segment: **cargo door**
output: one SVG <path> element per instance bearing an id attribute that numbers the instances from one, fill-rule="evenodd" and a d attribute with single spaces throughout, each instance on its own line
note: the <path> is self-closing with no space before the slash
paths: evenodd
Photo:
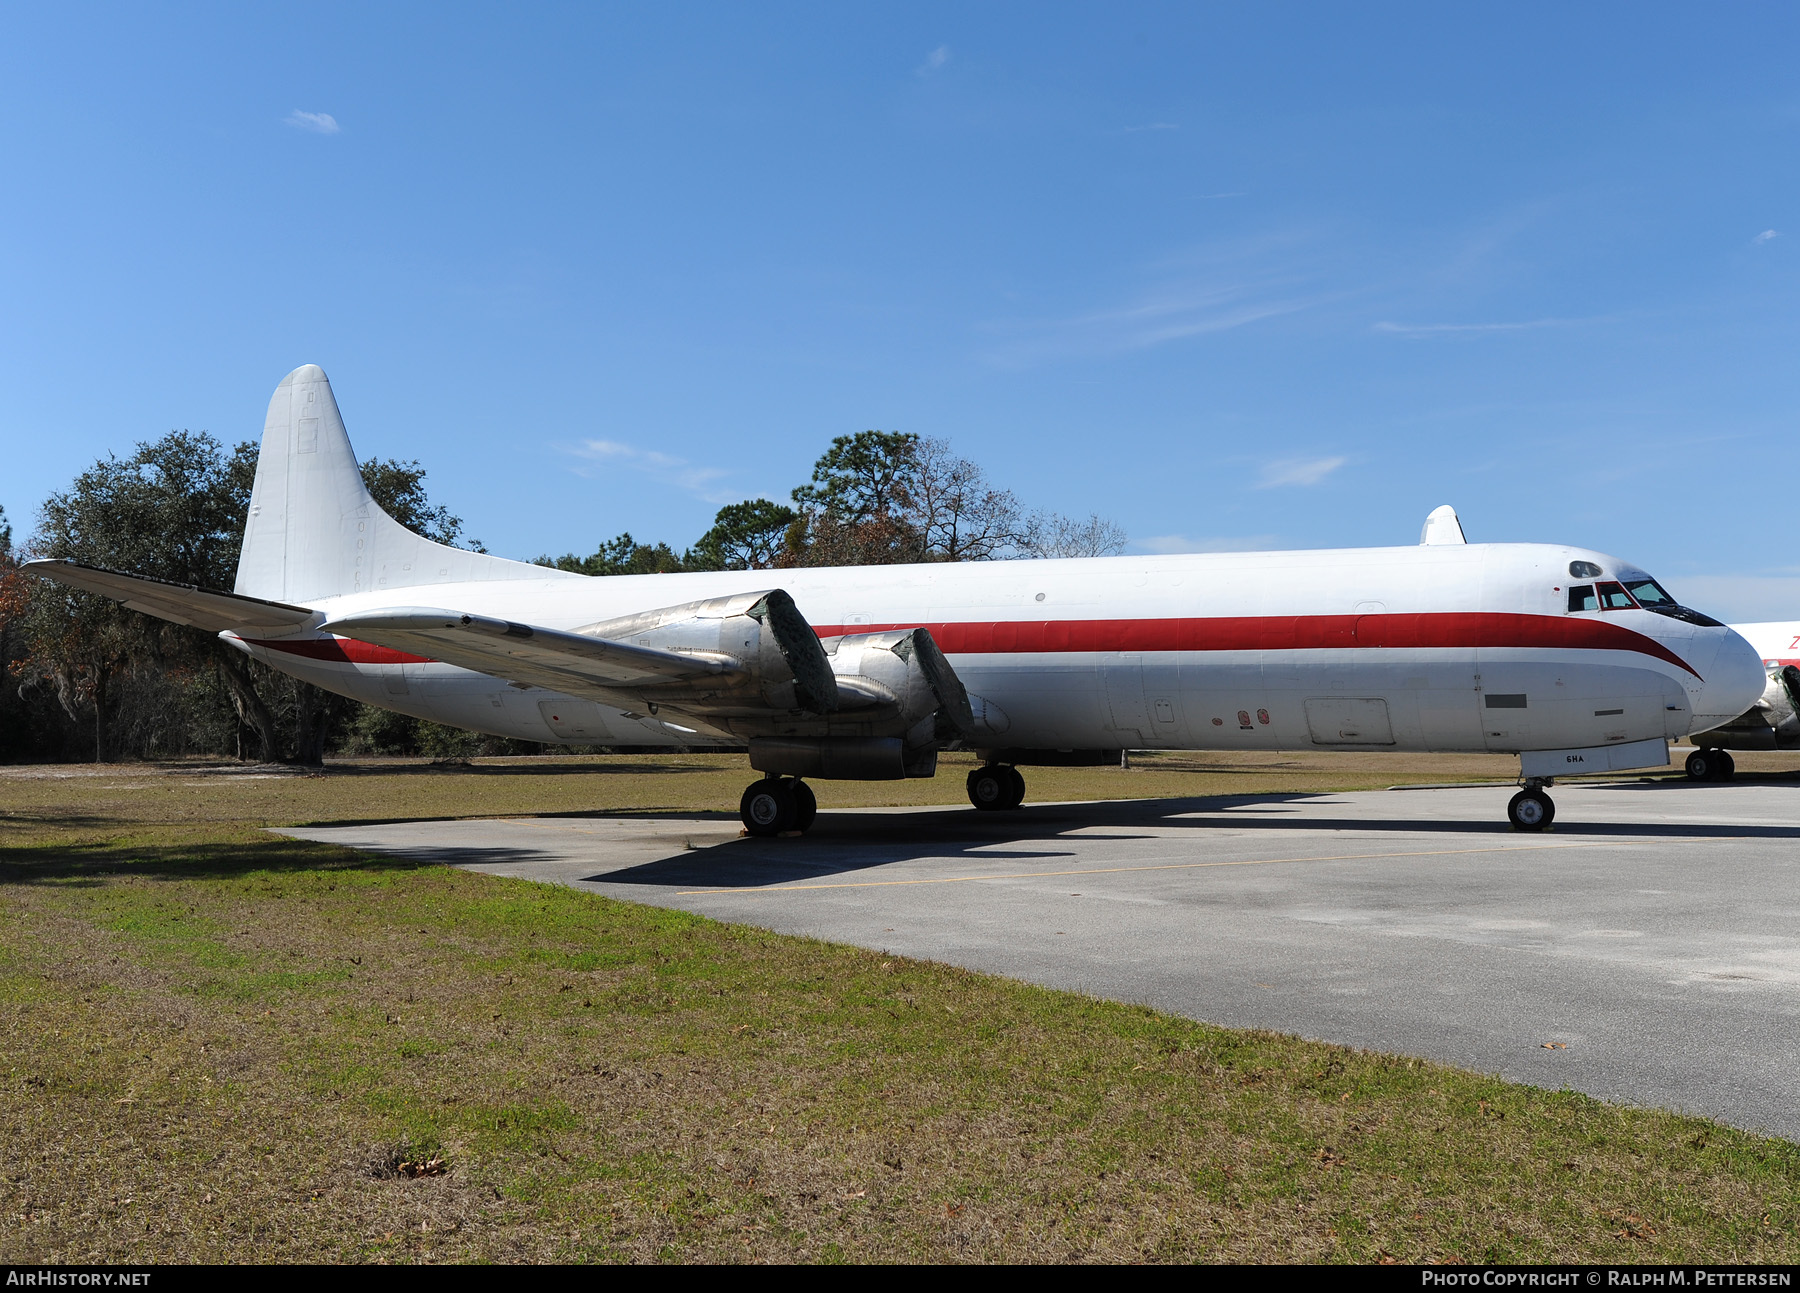
<path id="1" fill-rule="evenodd" d="M 1304 700 L 1304 707 L 1312 742 L 1320 746 L 1390 746 L 1395 744 L 1386 700 L 1381 698 L 1337 697 L 1315 697 Z"/>
<path id="2" fill-rule="evenodd" d="M 1135 747 L 1143 745 L 1151 728 L 1147 719 L 1142 659 L 1140 652 L 1109 653 L 1101 655 L 1101 673 L 1110 726 L 1126 745 Z"/>

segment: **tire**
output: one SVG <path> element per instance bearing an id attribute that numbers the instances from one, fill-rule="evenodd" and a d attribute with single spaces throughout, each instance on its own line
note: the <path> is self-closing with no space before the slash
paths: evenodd
<path id="1" fill-rule="evenodd" d="M 788 784 L 776 778 L 766 778 L 747 787 L 740 802 L 740 816 L 749 835 L 760 837 L 772 837 L 793 829 L 798 811 L 797 798 Z"/>
<path id="2" fill-rule="evenodd" d="M 1021 806 L 1026 793 L 1026 784 L 1023 776 L 1016 767 L 1007 766 L 1004 770 L 1007 775 L 1008 787 L 1005 809 L 1017 809 Z"/>
<path id="3" fill-rule="evenodd" d="M 1555 806 L 1549 796 L 1537 789 L 1527 789 L 1517 793 L 1508 804 L 1507 816 L 1514 830 L 1525 832 L 1540 832 L 1549 828 L 1555 817 Z"/>
<path id="4" fill-rule="evenodd" d="M 1685 771 L 1688 778 L 1697 781 L 1710 779 L 1712 769 L 1711 751 L 1704 749 L 1696 749 L 1685 760 Z"/>
<path id="5" fill-rule="evenodd" d="M 997 765 L 988 765 L 971 771 L 967 780 L 967 791 L 971 802 L 977 810 L 996 811 L 1007 809 L 1012 787 L 1006 773 L 1011 770 Z"/>
<path id="6" fill-rule="evenodd" d="M 816 797 L 810 787 L 803 782 L 796 780 L 791 785 L 791 792 L 796 803 L 796 815 L 791 829 L 802 832 L 809 830 L 815 819 L 818 811 Z"/>
<path id="7" fill-rule="evenodd" d="M 1713 756 L 1713 779 L 1720 781 L 1731 781 L 1735 775 L 1735 760 L 1728 750 L 1716 749 L 1711 752 Z"/>

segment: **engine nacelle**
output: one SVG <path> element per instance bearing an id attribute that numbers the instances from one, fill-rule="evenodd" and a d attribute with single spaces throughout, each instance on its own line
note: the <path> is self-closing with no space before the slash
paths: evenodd
<path id="1" fill-rule="evenodd" d="M 926 752 L 923 760 L 915 758 L 912 766 L 924 769 L 910 772 L 906 747 L 900 737 L 836 737 L 814 738 L 759 737 L 748 742 L 751 767 L 772 776 L 789 776 L 825 780 L 899 780 L 909 775 L 930 776 L 935 770 L 935 748 Z"/>
<path id="2" fill-rule="evenodd" d="M 925 628 L 843 636 L 823 643 L 837 685 L 838 709 L 825 722 L 805 731 L 793 730 L 753 737 L 749 743 L 751 765 L 764 773 L 820 779 L 884 780 L 935 775 L 937 750 L 949 742 L 966 739 L 975 728 L 967 691 Z"/>
<path id="3" fill-rule="evenodd" d="M 830 725 L 831 735 L 899 735 L 913 749 L 968 738 L 975 726 L 967 691 L 925 627 L 841 636 L 823 644 L 838 687 L 839 708 Z"/>
<path id="4" fill-rule="evenodd" d="M 778 589 L 693 602 L 582 626 L 578 633 L 730 663 L 731 670 L 705 678 L 645 685 L 636 690 L 653 706 L 662 704 L 698 716 L 767 715 L 772 713 L 826 716 L 837 709 L 839 699 L 831 665 L 815 633 L 786 592 Z"/>

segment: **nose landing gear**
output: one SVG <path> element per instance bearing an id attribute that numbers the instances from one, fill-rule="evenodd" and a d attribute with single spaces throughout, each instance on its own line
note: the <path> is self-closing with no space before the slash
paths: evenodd
<path id="1" fill-rule="evenodd" d="M 740 815 L 746 830 L 752 836 L 771 837 L 787 833 L 801 833 L 809 829 L 817 815 L 816 797 L 810 788 L 797 778 L 767 777 L 749 786 L 740 800 Z"/>
<path id="2" fill-rule="evenodd" d="M 1717 748 L 1700 748 L 1689 755 L 1684 763 L 1686 774 L 1691 780 L 1716 781 L 1727 781 L 1732 779 L 1735 773 L 1735 761 L 1728 751 Z"/>
<path id="3" fill-rule="evenodd" d="M 995 811 L 1019 808 L 1025 793 L 1025 780 L 1014 766 L 999 764 L 989 764 L 971 771 L 967 780 L 967 790 L 971 802 L 978 810 Z"/>
<path id="4" fill-rule="evenodd" d="M 1507 809 L 1508 819 L 1514 830 L 1524 832 L 1540 832 L 1549 828 L 1555 817 L 1555 804 L 1543 789 L 1554 783 L 1547 778 L 1527 778 L 1522 789 L 1510 800 Z"/>

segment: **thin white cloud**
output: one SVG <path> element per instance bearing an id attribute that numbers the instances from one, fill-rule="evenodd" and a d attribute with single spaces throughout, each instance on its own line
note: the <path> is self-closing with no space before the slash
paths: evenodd
<path id="1" fill-rule="evenodd" d="M 1273 461 L 1264 465 L 1256 488 L 1264 489 L 1286 486 L 1311 486 L 1319 483 L 1346 463 L 1348 458 L 1341 456 L 1315 458 L 1292 458 Z"/>
<path id="2" fill-rule="evenodd" d="M 1462 324 L 1431 324 L 1411 325 L 1385 321 L 1376 323 L 1373 327 L 1375 332 L 1412 337 L 1515 332 L 1557 327 L 1573 326 L 1592 321 L 1588 319 L 1545 318 L 1527 321 Z"/>
<path id="3" fill-rule="evenodd" d="M 1773 240 L 1780 236 L 1779 231 L 1772 229 L 1767 229 L 1757 235 L 1752 241 L 1753 245 L 1757 245 L 1764 244 Z"/>
<path id="4" fill-rule="evenodd" d="M 341 128 L 335 118 L 330 113 L 316 113 L 295 109 L 284 119 L 285 123 L 295 128 L 328 135 L 339 133 Z"/>
<path id="5" fill-rule="evenodd" d="M 695 495 L 708 502 L 721 503 L 736 501 L 739 496 L 735 491 L 719 489 L 718 484 L 732 473 L 722 468 L 697 466 L 681 458 L 605 439 L 588 439 L 565 451 L 591 465 L 578 465 L 573 468 L 576 474 L 591 477 L 598 475 L 600 467 L 620 467 L 647 475 L 653 479 Z"/>
<path id="6" fill-rule="evenodd" d="M 1162 555 L 1189 553 L 1224 553 L 1274 550 L 1279 547 L 1278 536 L 1270 535 L 1195 538 L 1179 533 L 1147 538 L 1136 542 L 1133 546 L 1151 554 Z"/>
<path id="7" fill-rule="evenodd" d="M 987 353 L 990 360 L 1006 366 L 1021 366 L 1054 359 L 1105 356 L 1145 349 L 1191 337 L 1231 330 L 1260 320 L 1303 310 L 1315 302 L 1310 300 L 1263 296 L 1261 287 L 1249 284 L 1171 290 L 1136 304 L 1023 327 L 1026 334 Z"/>
<path id="8" fill-rule="evenodd" d="M 994 320 L 985 326 L 993 340 L 980 357 L 1000 367 L 1018 368 L 1056 361 L 1102 359 L 1241 328 L 1261 321 L 1312 309 L 1334 298 L 1335 292 L 1321 289 L 1317 237 L 1305 231 L 1283 231 L 1201 244 L 1137 268 L 1139 284 L 1110 303 L 1058 315 Z"/>
<path id="9" fill-rule="evenodd" d="M 950 61 L 952 56 L 951 51 L 947 45 L 940 45 L 928 53 L 923 61 L 915 70 L 916 75 L 928 76 L 939 71 Z"/>

